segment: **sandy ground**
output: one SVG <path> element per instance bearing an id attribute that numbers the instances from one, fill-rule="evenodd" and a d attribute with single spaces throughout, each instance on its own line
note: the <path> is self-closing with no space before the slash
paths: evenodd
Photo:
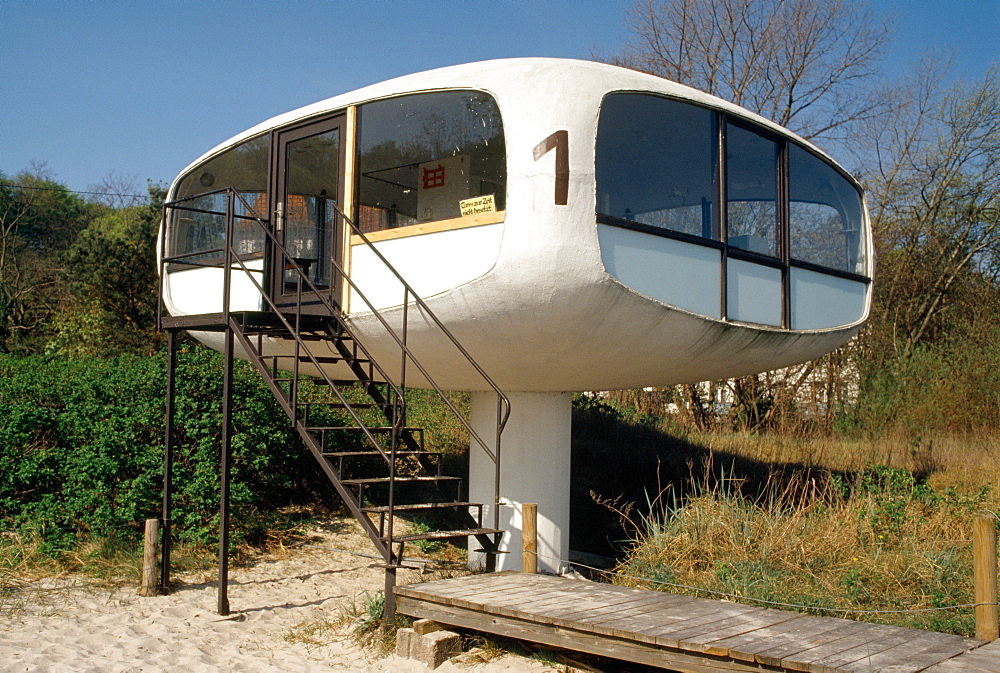
<path id="1" fill-rule="evenodd" d="M 373 561 L 328 549 L 335 548 L 371 552 L 357 531 L 344 531 L 345 521 L 338 533 L 327 531 L 314 546 L 304 546 L 282 554 L 260 557 L 247 567 L 232 568 L 230 575 L 231 616 L 221 618 L 215 611 L 217 592 L 213 571 L 175 574 L 176 590 L 168 596 L 138 597 L 135 586 L 100 587 L 80 577 L 65 577 L 21 582 L 0 599 L 0 672 L 80 672 L 121 673 L 166 671 L 192 673 L 289 671 L 305 673 L 338 672 L 365 673 L 423 673 L 429 669 L 421 663 L 391 655 L 380 659 L 373 650 L 360 647 L 351 636 L 352 625 L 342 617 L 360 602 L 361 591 L 377 591 L 383 587 L 383 571 L 371 566 Z M 557 670 L 536 661 L 512 655 L 486 662 L 476 661 L 475 650 L 462 661 L 449 661 L 436 670 L 442 673 L 536 672 Z M 421 581 L 420 573 L 402 570 L 399 583 Z"/>

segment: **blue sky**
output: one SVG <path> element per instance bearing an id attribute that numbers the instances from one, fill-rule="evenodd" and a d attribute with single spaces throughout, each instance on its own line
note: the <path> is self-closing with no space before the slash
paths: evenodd
<path id="1" fill-rule="evenodd" d="M 626 15 L 632 0 L 263 0 L 146 2 L 138 0 L 0 0 L 0 171 L 11 176 L 34 161 L 45 162 L 57 181 L 83 191 L 114 171 L 143 187 L 147 179 L 166 183 L 197 156 L 227 138 L 273 115 L 384 79 L 441 66 L 493 58 L 528 56 L 587 58 L 595 51 L 614 54 L 628 38 Z M 996 0 L 874 0 L 875 10 L 897 16 L 897 35 L 885 67 L 889 73 L 901 71 L 926 51 L 953 51 L 957 76 L 980 77 L 990 60 L 1000 61 L 1000 2 Z"/>

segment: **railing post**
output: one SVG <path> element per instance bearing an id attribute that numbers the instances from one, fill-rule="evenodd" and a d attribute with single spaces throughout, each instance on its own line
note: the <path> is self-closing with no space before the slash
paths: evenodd
<path id="1" fill-rule="evenodd" d="M 230 308 L 231 280 L 232 254 L 233 218 L 234 212 L 234 192 L 230 188 L 227 192 L 224 249 L 223 307 L 224 320 L 228 323 Z"/>
<path id="2" fill-rule="evenodd" d="M 537 504 L 531 503 L 522 503 L 522 572 L 534 574 L 537 573 Z"/>
<path id="3" fill-rule="evenodd" d="M 494 514 L 494 520 L 493 527 L 500 530 L 501 467 L 500 463 L 501 455 L 501 439 L 504 423 L 503 397 L 498 391 L 497 396 L 497 419 L 494 449 L 495 461 L 494 506 L 493 510 Z"/>
<path id="4" fill-rule="evenodd" d="M 173 493 L 172 476 L 174 423 L 175 409 L 174 401 L 175 391 L 177 339 L 175 330 L 169 330 L 168 335 L 168 354 L 166 390 L 164 452 L 162 507 L 162 539 L 160 588 L 164 591 L 169 590 L 170 580 L 171 532 L 172 516 L 172 497 Z"/>
<path id="5" fill-rule="evenodd" d="M 998 571 L 997 556 L 998 552 L 996 518 L 994 514 L 980 512 L 975 515 L 973 526 L 973 542 L 974 566 L 976 638 L 989 641 L 997 640 L 1000 636 L 1000 621 L 998 621 L 998 594 L 997 575 Z"/>
<path id="6" fill-rule="evenodd" d="M 138 594 L 147 597 L 159 595 L 159 587 L 157 581 L 157 553 L 160 525 L 159 519 L 149 519 L 145 520 L 144 535 L 142 579 Z"/>
<path id="7" fill-rule="evenodd" d="M 222 445 L 220 453 L 220 514 L 219 555 L 219 581 L 217 610 L 219 615 L 226 616 L 230 614 L 228 595 L 228 578 L 229 550 L 231 446 L 232 424 L 231 418 L 232 396 L 234 332 L 231 324 L 227 321 L 225 336 L 225 349 L 222 434 Z"/>

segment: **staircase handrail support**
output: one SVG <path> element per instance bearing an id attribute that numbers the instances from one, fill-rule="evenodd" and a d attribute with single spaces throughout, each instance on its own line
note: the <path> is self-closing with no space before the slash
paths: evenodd
<path id="1" fill-rule="evenodd" d="M 238 265 L 239 269 L 247 276 L 261 296 L 281 322 L 288 333 L 316 367 L 323 379 L 334 392 L 340 402 L 356 424 L 360 427 L 369 441 L 388 463 L 391 459 L 378 440 L 369 430 L 366 425 L 340 391 L 338 386 L 330 379 L 297 331 L 279 309 L 262 286 L 253 275 L 253 271 L 247 267 L 238 254 L 228 244 L 222 248 L 200 252 L 224 252 L 223 268 L 227 271 L 224 280 L 224 289 L 228 289 L 230 285 L 228 278 L 231 274 L 233 264 Z M 216 193 L 231 192 L 244 203 L 250 212 L 255 212 L 239 194 L 230 188 L 204 193 L 184 200 L 197 198 Z M 228 297 L 224 296 L 223 300 L 224 308 L 224 321 L 229 325 Z M 237 216 L 241 219 L 256 220 L 266 232 L 266 226 L 259 217 Z M 286 409 L 293 422 L 297 422 L 297 414 L 293 406 Z M 387 376 L 386 383 L 391 386 L 395 394 L 403 394 Z M 376 361 L 371 363 L 378 369 L 380 374 L 385 378 L 385 374 L 381 369 Z M 202 210 L 201 212 L 218 215 L 223 215 L 223 213 Z M 171 202 L 164 205 L 165 209 L 169 207 L 177 207 Z M 232 232 L 227 224 L 227 240 Z M 215 268 L 221 268 L 216 265 L 209 265 L 199 264 L 199 266 L 211 266 Z M 177 261 L 172 257 L 163 262 Z M 224 266 L 229 260 L 229 267 Z M 363 345 L 359 344 L 364 351 Z M 177 262 L 184 264 L 188 262 Z"/>
<path id="2" fill-rule="evenodd" d="M 444 392 L 384 317 L 367 297 L 337 260 L 333 260 L 336 269 L 367 306 L 404 353 L 412 362 L 493 462 L 498 463 L 499 440 L 510 414 L 509 400 L 475 360 L 399 273 L 356 225 L 334 204 L 337 213 L 373 252 L 404 288 L 404 307 L 409 303 L 408 296 L 412 296 L 413 300 L 460 352 L 498 396 L 497 453 L 494 453 L 446 396 Z M 280 253 L 333 316 L 339 316 L 339 312 L 319 290 L 296 261 L 287 252 L 267 225 L 250 204 L 233 188 L 229 187 L 203 193 L 164 203 L 164 213 L 169 208 L 177 208 L 177 204 L 215 194 L 226 193 L 231 197 L 227 201 L 237 198 L 251 215 L 232 215 L 232 217 L 251 221 L 257 224 Z M 242 262 L 239 255 L 232 251 L 233 256 L 274 311 L 280 313 L 260 284 L 253 279 L 251 272 Z M 397 393 L 402 393 L 381 368 L 372 360 L 379 372 Z M 217 215 L 228 215 L 220 212 L 182 207 L 180 209 Z M 161 266 L 172 261 L 183 264 L 191 264 L 178 259 L 182 256 L 161 259 Z M 356 341 L 366 355 L 371 356 L 362 343 Z M 341 325 L 351 333 L 346 321 L 340 320 Z M 227 226 L 227 239 L 231 239 L 231 232 Z M 227 240 L 227 247 L 231 247 L 231 240 Z M 219 249 L 197 253 L 215 252 Z"/>
<path id="3" fill-rule="evenodd" d="M 404 288 L 403 306 L 404 310 L 403 339 L 367 297 L 337 260 L 332 260 L 335 268 L 396 342 L 402 353 L 403 373 L 407 357 L 414 364 L 479 446 L 495 464 L 498 479 L 500 470 L 499 459 L 501 435 L 510 414 L 510 403 L 506 396 L 401 275 L 350 218 L 334 205 L 336 212 L 351 229 L 378 258 Z M 384 458 L 391 460 L 346 401 L 297 333 L 232 246 L 232 226 L 234 218 L 249 221 L 257 225 L 298 276 L 300 286 L 303 281 L 353 339 L 353 332 L 337 310 L 308 277 L 296 260 L 289 254 L 268 225 L 235 188 L 227 187 L 163 203 L 163 222 L 167 222 L 168 208 L 226 216 L 225 248 L 166 257 L 166 226 L 162 227 L 160 244 L 162 253 L 160 267 L 160 318 L 163 307 L 163 288 L 166 264 L 171 262 L 195 266 L 211 266 L 215 265 L 183 261 L 186 256 L 224 251 L 224 312 L 227 325 L 229 321 L 228 291 L 234 260 L 287 329 L 343 403 L 349 412 Z M 405 338 L 407 328 L 406 315 L 410 297 L 453 344 L 498 396 L 496 444 L 496 452 L 492 451 L 451 401 L 407 345 Z M 220 193 L 227 193 L 227 213 L 180 206 L 185 202 Z M 370 354 L 362 343 L 355 338 L 356 344 L 394 392 L 402 398 L 402 392 Z M 235 215 L 235 199 L 240 200 L 248 215 Z M 499 483 L 494 497 L 499 505 Z M 498 522 L 499 510 L 495 507 L 494 517 Z"/>

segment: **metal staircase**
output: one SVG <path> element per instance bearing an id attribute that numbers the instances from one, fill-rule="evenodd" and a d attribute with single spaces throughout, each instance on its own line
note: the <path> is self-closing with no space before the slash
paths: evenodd
<path id="1" fill-rule="evenodd" d="M 493 569 L 503 532 L 499 527 L 499 507 L 493 507 L 493 521 L 484 526 L 484 505 L 498 503 L 500 435 L 510 411 L 507 399 L 435 315 L 373 246 L 374 255 L 392 272 L 403 290 L 401 323 L 394 326 L 368 300 L 339 263 L 333 265 L 346 287 L 352 288 L 383 329 L 381 351 L 387 342 L 394 345 L 393 371 L 379 363 L 357 335 L 349 320 L 309 278 L 300 261 L 282 246 L 272 227 L 232 188 L 206 194 L 225 196 L 225 212 L 199 208 L 201 195 L 164 204 L 164 222 L 179 212 L 190 211 L 225 222 L 224 246 L 192 255 L 164 256 L 161 265 L 161 289 L 168 265 L 223 269 L 222 313 L 179 317 L 160 315 L 161 327 L 169 331 L 173 363 L 174 333 L 182 329 L 225 332 L 227 381 L 224 407 L 222 508 L 220 530 L 220 614 L 228 614 L 227 580 L 229 411 L 232 405 L 229 382 L 235 346 L 260 374 L 319 466 L 383 559 L 386 573 L 386 620 L 393 619 L 395 571 L 404 566 L 404 545 L 423 540 L 476 539 L 484 551 L 488 570 Z M 424 386 L 434 390 L 469 433 L 471 450 L 482 450 L 497 464 L 494 503 L 476 503 L 463 498 L 463 478 L 443 474 L 441 455 L 426 448 L 423 429 L 408 426 L 405 387 L 407 369 L 416 369 Z M 432 324 L 458 355 L 483 376 L 484 386 L 497 392 L 497 433 L 491 446 L 479 436 L 407 345 L 409 306 L 418 307 L 423 325 Z M 257 226 L 264 234 L 268 254 L 281 257 L 281 265 L 293 278 L 296 301 L 278 304 L 266 290 L 265 273 L 251 268 L 235 249 L 233 234 L 237 226 Z M 168 386 L 168 428 L 165 466 L 163 585 L 169 584 L 170 482 L 173 368 Z M 230 311 L 233 275 L 251 280 L 260 294 L 263 311 Z M 426 532 L 399 532 L 397 517 L 434 512 L 451 522 L 445 529 Z M 372 244 L 349 219 L 337 211 L 345 226 L 367 246 Z M 309 295 L 311 304 L 304 306 L 303 294 Z M 203 261 L 210 254 L 219 259 Z"/>

